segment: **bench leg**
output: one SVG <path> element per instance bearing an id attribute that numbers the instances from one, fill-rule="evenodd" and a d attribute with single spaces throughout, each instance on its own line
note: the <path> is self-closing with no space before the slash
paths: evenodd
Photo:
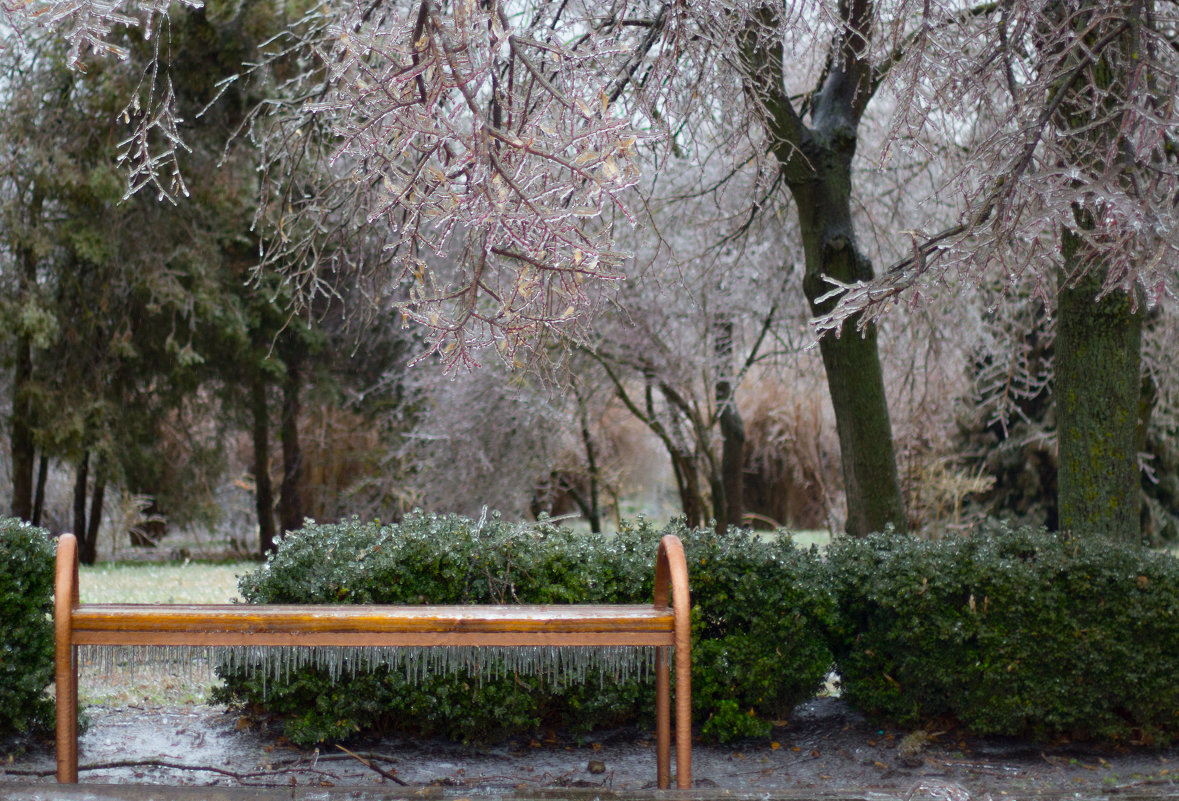
<path id="1" fill-rule="evenodd" d="M 691 745 L 692 728 L 691 723 L 691 677 L 690 640 L 678 644 L 675 651 L 676 667 L 675 711 L 676 734 L 676 776 L 678 789 L 688 789 L 692 788 Z"/>
<path id="2" fill-rule="evenodd" d="M 667 646 L 657 646 L 655 657 L 656 699 L 657 774 L 657 784 L 660 789 L 668 789 L 670 785 L 670 690 L 669 667 L 667 657 Z"/>
<path id="3" fill-rule="evenodd" d="M 77 752 L 78 732 L 77 671 L 75 647 L 59 640 L 56 646 L 55 662 L 57 779 L 59 783 L 78 783 L 78 756 Z"/>

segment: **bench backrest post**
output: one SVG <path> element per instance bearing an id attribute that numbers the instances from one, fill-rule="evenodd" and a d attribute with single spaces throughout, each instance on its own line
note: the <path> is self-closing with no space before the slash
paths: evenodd
<path id="1" fill-rule="evenodd" d="M 57 546 L 54 607 L 55 659 L 57 780 L 62 783 L 77 783 L 77 667 L 71 627 L 72 610 L 79 604 L 77 540 L 74 535 L 66 533 L 59 537 Z"/>
<path id="2" fill-rule="evenodd" d="M 691 789 L 691 666 L 690 601 L 686 560 L 682 542 L 675 535 L 664 535 L 659 544 L 656 565 L 654 603 L 656 607 L 666 608 L 670 601 L 673 608 L 676 686 L 675 703 L 676 782 L 679 789 Z M 656 675 L 657 685 L 657 726 L 669 727 L 667 709 L 669 705 L 666 668 L 666 657 L 658 660 Z M 657 766 L 660 788 L 668 785 L 666 778 L 670 760 L 670 753 L 657 753 Z M 668 750 L 668 731 L 659 731 L 657 739 L 662 751 Z"/>

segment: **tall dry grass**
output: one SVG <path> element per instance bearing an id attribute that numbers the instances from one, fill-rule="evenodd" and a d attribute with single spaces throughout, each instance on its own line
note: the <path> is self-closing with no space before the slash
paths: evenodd
<path id="1" fill-rule="evenodd" d="M 825 388 L 811 377 L 788 383 L 778 378 L 763 377 L 745 382 L 738 394 L 738 405 L 745 427 L 745 503 L 748 521 L 756 527 L 786 526 L 799 529 L 838 528 L 838 517 L 843 493 L 838 444 L 833 415 Z"/>

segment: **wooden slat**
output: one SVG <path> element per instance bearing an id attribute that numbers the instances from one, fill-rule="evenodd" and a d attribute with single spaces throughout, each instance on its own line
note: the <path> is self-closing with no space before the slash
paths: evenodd
<path id="1" fill-rule="evenodd" d="M 367 645 L 371 646 L 460 645 L 484 646 L 493 645 L 666 645 L 674 643 L 674 616 L 670 609 L 649 606 L 609 605 L 401 606 L 153 605 L 99 605 L 76 606 L 70 616 L 75 644 L 138 645 L 221 645 L 244 644 L 270 645 Z"/>
<path id="2" fill-rule="evenodd" d="M 487 647 L 496 646 L 573 646 L 586 647 L 675 645 L 673 634 L 661 632 L 485 632 L 481 633 L 435 632 L 390 632 L 374 634 L 330 632 L 281 632 L 259 633 L 238 632 L 130 631 L 82 631 L 73 639 L 76 645 L 159 646 L 335 646 L 400 647 L 467 646 Z"/>

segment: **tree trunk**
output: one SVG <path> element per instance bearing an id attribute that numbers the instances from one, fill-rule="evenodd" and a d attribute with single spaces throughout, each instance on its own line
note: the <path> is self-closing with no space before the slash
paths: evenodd
<path id="1" fill-rule="evenodd" d="M 31 337 L 26 333 L 18 333 L 17 338 L 12 393 L 12 410 L 10 444 L 12 468 L 12 515 L 31 522 L 33 515 L 33 478 L 35 462 L 34 420 L 29 388 L 33 371 Z M 32 246 L 21 246 L 19 250 L 21 277 L 21 294 L 25 302 L 37 289 L 37 256 Z M 39 224 L 43 206 L 43 193 L 39 185 L 35 183 L 28 209 L 28 222 L 31 230 Z"/>
<path id="2" fill-rule="evenodd" d="M 89 463 L 89 451 L 84 451 L 81 456 L 76 469 L 73 496 L 74 528 L 75 536 L 83 543 L 88 529 L 86 521 L 86 505 Z"/>
<path id="3" fill-rule="evenodd" d="M 40 527 L 43 516 L 46 487 L 48 476 L 49 460 L 46 454 L 42 451 L 40 458 L 32 514 L 32 524 Z"/>
<path id="4" fill-rule="evenodd" d="M 1137 457 L 1141 386 L 1141 344 L 1143 315 L 1128 295 L 1118 290 L 1098 300 L 1107 272 L 1105 264 L 1089 250 L 1081 233 L 1092 228 L 1099 211 L 1092 205 L 1073 205 L 1074 229 L 1064 225 L 1061 234 L 1063 269 L 1058 290 L 1055 380 L 1058 450 L 1059 529 L 1086 536 L 1102 536 L 1123 541 L 1138 541 L 1141 536 L 1141 494 Z M 1124 152 L 1134 134 L 1119 124 L 1092 125 L 1096 110 L 1118 116 L 1130 84 L 1142 79 L 1145 88 L 1155 82 L 1149 71 L 1142 71 L 1137 24 L 1118 26 L 1118 36 L 1101 47 L 1094 60 L 1071 67 L 1085 72 L 1078 80 L 1070 78 L 1053 122 L 1067 136 L 1067 160 L 1093 175 L 1112 176 L 1130 194 L 1139 191 L 1132 165 L 1109 164 L 1110 154 Z M 1073 7 L 1063 4 L 1064 21 L 1088 44 L 1103 30 L 1096 23 L 1110 13 L 1110 4 L 1088 0 Z M 1136 3 L 1121 3 L 1121 11 L 1127 21 L 1140 17 L 1145 7 Z"/>
<path id="5" fill-rule="evenodd" d="M 875 329 L 871 324 L 857 332 L 857 317 L 846 320 L 838 336 L 829 333 L 820 340 L 820 349 L 835 414 L 847 506 L 846 532 L 855 537 L 882 530 L 888 523 L 903 531 L 907 526 Z M 830 312 L 835 301 L 818 302 L 832 288 L 825 276 L 847 283 L 873 278 L 871 263 L 858 249 L 850 209 L 850 159 L 826 151 L 812 163 L 827 165 L 827 173 L 805 184 L 791 186 L 799 213 L 805 256 L 804 292 L 815 316 Z"/>
<path id="6" fill-rule="evenodd" d="M 302 526 L 304 517 L 301 496 L 301 484 L 303 455 L 299 438 L 298 421 L 301 409 L 300 393 L 302 386 L 302 358 L 290 357 L 287 361 L 287 372 L 283 387 L 283 399 L 281 429 L 284 474 L 280 489 L 279 514 L 280 525 L 283 532 L 296 530 Z"/>
<path id="7" fill-rule="evenodd" d="M 690 529 L 702 525 L 705 513 L 705 506 L 698 476 L 692 458 L 678 447 L 668 446 L 674 474 L 686 524 Z"/>
<path id="8" fill-rule="evenodd" d="M 705 515 L 706 503 L 701 491 L 698 473 L 691 453 L 678 444 L 679 438 L 660 419 L 655 410 L 654 389 L 656 381 L 653 369 L 643 369 L 643 407 L 639 405 L 619 379 L 607 360 L 599 358 L 599 362 L 605 369 L 616 390 L 616 395 L 633 415 L 639 420 L 660 440 L 669 456 L 685 521 L 690 528 L 699 527 Z M 669 386 L 661 385 L 665 397 L 675 394 Z M 668 404 L 671 409 L 683 408 L 669 399 Z"/>
<path id="9" fill-rule="evenodd" d="M 97 539 L 101 518 L 106 479 L 103 459 L 100 455 L 96 468 L 95 487 L 88 518 L 86 506 L 89 472 L 90 452 L 84 451 L 80 460 L 76 473 L 74 489 L 74 523 L 75 533 L 79 543 L 79 561 L 83 564 L 90 565 L 95 563 L 97 556 Z"/>
<path id="10" fill-rule="evenodd" d="M 1086 275 L 1071 284 L 1063 281 L 1058 293 L 1057 330 L 1055 349 L 1055 387 L 1059 460 L 1058 491 L 1060 529 L 1086 536 L 1096 535 L 1129 542 L 1140 538 L 1140 479 L 1137 459 L 1140 407 L 1142 314 L 1131 310 L 1131 298 L 1119 291 L 1096 301 L 1102 285 L 1103 271 L 1091 268 Z M 1082 244 L 1074 232 L 1065 229 L 1061 240 L 1066 271 L 1073 272 L 1080 265 Z"/>
<path id="11" fill-rule="evenodd" d="M 830 311 L 835 302 L 820 303 L 818 299 L 833 289 L 826 277 L 849 283 L 874 277 L 870 262 L 858 249 L 851 212 L 852 171 L 860 120 L 878 84 L 872 58 L 874 3 L 841 1 L 836 9 L 840 19 L 821 78 L 802 106 L 810 121 L 809 127 L 786 89 L 784 66 L 789 62 L 782 41 L 773 34 L 782 12 L 780 4 L 764 3 L 755 11 L 768 25 L 751 21 L 739 40 L 745 91 L 761 111 L 771 147 L 778 160 L 780 173 L 796 204 L 805 259 L 804 292 L 815 315 Z M 868 326 L 859 334 L 854 317 L 844 323 L 838 337 L 828 334 L 819 342 L 837 423 L 847 504 L 847 533 L 860 537 L 890 524 L 904 530 L 907 526 L 874 327 Z"/>
<path id="12" fill-rule="evenodd" d="M 17 349 L 14 373 L 11 431 L 12 491 L 12 516 L 31 522 L 33 516 L 33 480 L 35 461 L 35 448 L 31 405 L 27 388 L 32 379 L 32 365 L 31 344 L 27 336 L 20 335 L 16 344 Z"/>
<path id="13" fill-rule="evenodd" d="M 107 481 L 106 474 L 105 457 L 100 455 L 97 463 L 95 481 L 92 497 L 86 538 L 85 543 L 81 549 L 79 558 L 82 563 L 90 565 L 95 563 L 97 556 L 97 541 L 102 518 L 106 483 Z"/>
<path id="14" fill-rule="evenodd" d="M 733 368 L 733 321 L 727 317 L 714 324 L 714 347 L 717 360 L 717 380 L 715 386 L 715 398 L 718 409 L 718 422 L 721 435 L 721 459 L 720 474 L 714 494 L 713 505 L 716 517 L 715 526 L 717 531 L 722 533 L 730 526 L 741 526 L 744 518 L 744 466 L 745 432 L 744 425 L 736 404 Z"/>
<path id="15" fill-rule="evenodd" d="M 678 431 L 660 424 L 657 428 L 671 461 L 686 525 L 690 528 L 701 527 L 707 516 L 707 508 L 694 458 L 690 451 L 678 444 L 682 439 Z M 657 421 L 653 394 L 654 376 L 649 373 L 645 376 L 645 401 L 648 421 Z M 675 402 L 672 389 L 665 384 L 659 384 L 670 411 L 669 419 L 675 426 L 677 410 L 683 411 L 683 407 Z"/>
<path id="16" fill-rule="evenodd" d="M 267 383 L 259 370 L 251 384 L 251 401 L 253 421 L 253 444 L 256 508 L 259 536 L 259 555 L 263 557 L 273 548 L 277 533 L 275 526 L 273 490 L 271 482 L 269 459 L 269 414 L 267 398 Z"/>
<path id="17" fill-rule="evenodd" d="M 598 466 L 596 449 L 589 423 L 588 413 L 584 404 L 579 397 L 580 426 L 582 442 L 586 453 L 588 481 L 588 497 L 581 501 L 577 501 L 588 521 L 592 532 L 596 534 L 601 532 L 601 520 Z M 579 496 L 574 494 L 575 501 Z"/>
<path id="18" fill-rule="evenodd" d="M 690 528 L 696 528 L 703 523 L 705 516 L 705 504 L 694 460 L 689 452 L 678 444 L 679 440 L 675 432 L 660 422 L 655 410 L 654 389 L 656 381 L 653 371 L 644 371 L 644 398 L 646 414 L 644 418 L 648 425 L 661 439 L 669 455 L 686 524 Z M 666 399 L 670 390 L 663 385 L 663 394 Z M 668 406 L 672 409 L 677 408 L 675 403 L 668 399 Z"/>

